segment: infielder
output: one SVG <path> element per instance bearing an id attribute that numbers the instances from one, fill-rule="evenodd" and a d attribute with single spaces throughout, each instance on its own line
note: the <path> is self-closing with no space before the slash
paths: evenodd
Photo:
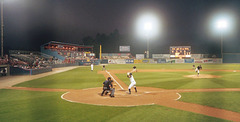
<path id="1" fill-rule="evenodd" d="M 128 88 L 129 92 L 130 95 L 131 93 L 131 88 L 134 87 L 135 91 L 136 92 L 137 92 L 136 83 L 136 81 L 135 81 L 133 76 L 132 73 L 127 73 L 127 77 L 129 78 L 131 83 Z"/>

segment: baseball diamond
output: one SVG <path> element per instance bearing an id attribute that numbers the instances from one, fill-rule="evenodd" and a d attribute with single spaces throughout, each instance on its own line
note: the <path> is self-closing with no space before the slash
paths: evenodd
<path id="1" fill-rule="evenodd" d="M 183 98 L 182 94 L 187 93 L 201 93 L 206 92 L 204 93 L 229 92 L 239 92 L 240 88 L 206 88 L 202 89 L 197 88 L 191 89 L 170 89 L 149 87 L 137 86 L 138 92 L 132 92 L 132 94 L 128 94 L 128 85 L 127 85 L 129 81 L 123 82 L 121 75 L 126 75 L 126 73 L 131 71 L 131 69 L 127 70 L 121 69 L 113 69 L 116 65 L 110 65 L 107 67 L 112 67 L 111 70 L 102 71 L 100 66 L 95 67 L 99 70 L 94 72 L 98 75 L 102 75 L 106 78 L 111 76 L 113 80 L 117 85 L 114 98 L 112 98 L 107 95 L 101 96 L 102 89 L 100 86 L 95 88 L 71 89 L 65 89 L 47 88 L 41 87 L 37 88 L 31 87 L 22 87 L 26 85 L 19 85 L 12 87 L 5 87 L 5 89 L 35 91 L 42 92 L 40 91 L 57 92 L 66 92 L 59 96 L 63 100 L 72 103 L 78 103 L 99 106 L 125 107 L 143 106 L 147 106 L 158 105 L 176 109 L 200 114 L 214 117 L 234 121 L 240 121 L 240 113 L 225 109 L 217 108 L 219 107 L 214 107 L 193 103 L 181 101 Z M 167 72 L 171 73 L 186 72 L 196 72 L 191 69 L 143 69 L 139 68 L 137 73 L 133 73 L 136 77 L 140 76 L 137 74 L 146 73 L 163 73 Z M 236 73 L 240 72 L 240 70 L 220 69 L 206 69 L 201 72 L 223 72 Z M 196 74 L 197 79 L 207 79 L 211 78 L 218 79 L 225 76 L 220 75 L 200 74 L 198 78 Z M 183 79 L 185 77 L 190 80 L 193 78 L 192 75 L 182 75 Z M 136 78 L 136 79 L 137 84 L 140 79 Z M 84 69 L 80 67 L 78 69 Z M 92 74 L 92 71 L 88 72 Z M 144 80 L 147 82 L 147 79 Z M 140 65 L 137 67 L 141 67 Z"/>
<path id="2" fill-rule="evenodd" d="M 0 122 L 95 122 L 230 122 L 240 122 L 240 43 L 239 38 L 240 26 L 240 0 L 107 0 L 0 0 L 0 23 L 1 27 L 0 32 Z"/>

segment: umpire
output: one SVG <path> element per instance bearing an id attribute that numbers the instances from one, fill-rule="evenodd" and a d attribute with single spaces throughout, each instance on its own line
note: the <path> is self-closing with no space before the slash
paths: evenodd
<path id="1" fill-rule="evenodd" d="M 111 91 L 110 97 L 114 97 L 114 91 L 116 90 L 112 88 L 114 86 L 112 86 L 112 80 L 111 80 L 111 77 L 108 77 L 107 80 L 103 82 L 103 90 L 101 94 L 102 97 L 104 93 L 105 92 L 105 95 L 107 95 L 108 94 L 108 91 Z M 106 92 L 105 92 L 106 91 Z"/>

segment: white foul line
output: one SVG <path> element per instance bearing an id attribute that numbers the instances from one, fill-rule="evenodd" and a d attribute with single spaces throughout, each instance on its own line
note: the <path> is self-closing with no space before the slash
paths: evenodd
<path id="1" fill-rule="evenodd" d="M 109 74 L 107 75 L 111 75 L 109 76 L 119 85 L 122 90 L 123 90 L 123 87 L 117 82 L 118 81 L 114 79 L 114 77 L 109 73 L 111 72 L 108 72 L 107 70 L 105 71 Z"/>
<path id="2" fill-rule="evenodd" d="M 176 101 L 180 99 L 181 97 L 182 96 L 178 93 L 175 93 L 180 96 L 176 99 L 175 98 Z"/>

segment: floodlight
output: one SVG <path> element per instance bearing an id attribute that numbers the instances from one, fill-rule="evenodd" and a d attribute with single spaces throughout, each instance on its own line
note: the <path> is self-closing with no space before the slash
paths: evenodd
<path id="1" fill-rule="evenodd" d="M 218 20 L 216 24 L 217 28 L 220 29 L 226 29 L 228 26 L 228 22 L 224 19 L 220 19 L 222 20 Z"/>
<path id="2" fill-rule="evenodd" d="M 145 32 L 146 31 L 148 32 L 152 30 L 152 23 L 148 22 L 147 21 L 144 25 Z"/>

